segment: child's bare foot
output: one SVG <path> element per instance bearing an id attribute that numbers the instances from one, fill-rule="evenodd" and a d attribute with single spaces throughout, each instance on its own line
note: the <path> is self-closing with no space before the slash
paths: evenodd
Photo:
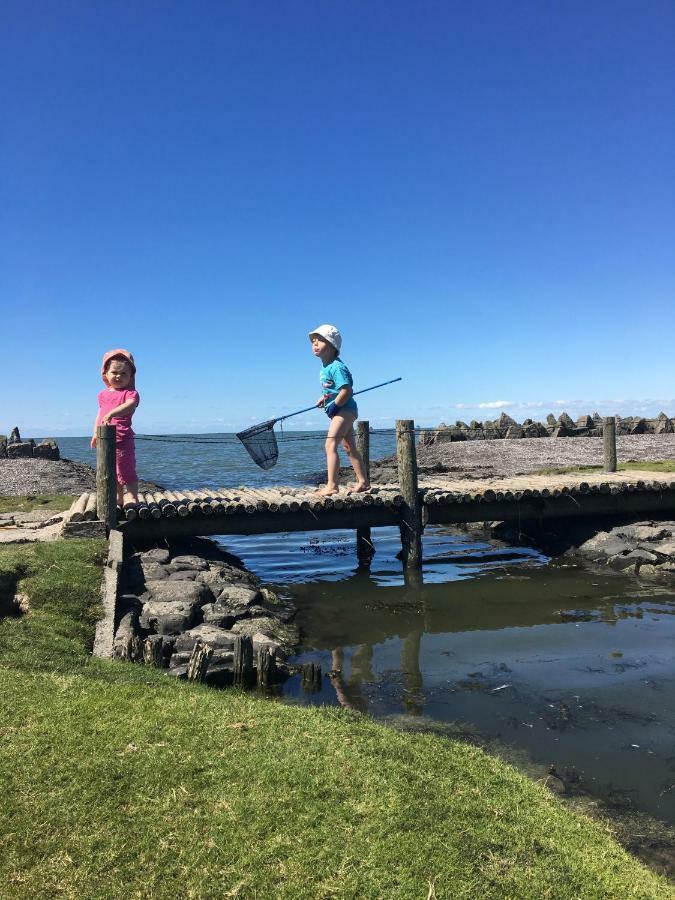
<path id="1" fill-rule="evenodd" d="M 336 486 L 326 484 L 318 489 L 314 492 L 319 495 L 326 496 L 333 495 L 339 493 L 339 488 Z"/>
<path id="2" fill-rule="evenodd" d="M 348 493 L 358 493 L 370 491 L 371 487 L 370 483 L 366 482 L 357 482 L 356 484 L 348 489 Z"/>

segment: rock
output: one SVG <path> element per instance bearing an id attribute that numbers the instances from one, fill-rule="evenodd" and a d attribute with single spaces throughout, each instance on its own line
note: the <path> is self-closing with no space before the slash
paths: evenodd
<path id="1" fill-rule="evenodd" d="M 516 439 L 524 437 L 524 431 L 522 427 L 518 425 L 512 425 L 507 428 L 505 436 L 506 439 Z"/>
<path id="2" fill-rule="evenodd" d="M 277 642 L 281 650 L 288 654 L 299 641 L 299 633 L 296 625 L 282 623 L 278 620 L 270 617 L 260 617 L 253 619 L 241 619 L 232 626 L 232 631 L 239 634 L 244 634 L 252 637 L 256 636 L 258 642 L 264 639 Z"/>
<path id="3" fill-rule="evenodd" d="M 512 426 L 517 426 L 518 424 L 514 419 L 504 412 L 502 412 L 496 424 L 501 429 L 507 429 Z"/>
<path id="4" fill-rule="evenodd" d="M 19 430 L 16 425 L 11 431 L 9 439 L 9 443 L 18 443 L 22 442 L 22 438 L 21 438 Z"/>
<path id="5" fill-rule="evenodd" d="M 209 569 L 208 562 L 200 556 L 192 555 L 184 555 L 174 557 L 169 564 L 169 569 L 174 572 L 186 569 L 192 569 L 196 571 L 204 571 Z"/>
<path id="6" fill-rule="evenodd" d="M 473 430 L 482 430 L 483 427 L 481 422 L 480 422 L 476 420 L 472 420 L 470 423 L 470 429 Z"/>
<path id="7" fill-rule="evenodd" d="M 614 529 L 617 535 L 626 537 L 626 538 L 635 542 L 652 541 L 659 541 L 669 537 L 673 531 L 663 526 L 637 523 L 625 526 L 620 526 Z"/>
<path id="8" fill-rule="evenodd" d="M 628 552 L 633 548 L 633 544 L 629 541 L 612 532 L 600 532 L 586 541 L 578 547 L 578 552 L 583 555 L 590 556 L 596 558 L 603 556 L 608 557 Z"/>
<path id="9" fill-rule="evenodd" d="M 33 457 L 34 442 L 32 439 L 28 441 L 20 441 L 18 442 L 10 440 L 7 446 L 7 454 L 9 459 L 24 458 Z"/>
<path id="10" fill-rule="evenodd" d="M 170 554 L 168 550 L 161 548 L 155 548 L 138 554 L 138 558 L 143 562 L 152 562 L 160 564 L 167 564 L 170 560 Z"/>
<path id="11" fill-rule="evenodd" d="M 221 606 L 226 603 L 234 605 L 247 607 L 262 600 L 262 595 L 259 590 L 239 585 L 227 584 L 218 595 L 217 601 Z"/>
<path id="12" fill-rule="evenodd" d="M 608 560 L 608 565 L 616 569 L 622 570 L 627 568 L 634 567 L 642 563 L 654 563 L 657 559 L 656 555 L 648 551 L 641 549 L 637 549 L 622 555 L 610 557 Z"/>
<path id="13" fill-rule="evenodd" d="M 33 449 L 33 457 L 52 460 L 60 460 L 60 453 L 59 448 L 55 440 L 50 437 L 35 445 Z"/>
<path id="14" fill-rule="evenodd" d="M 7 439 L 5 435 L 0 435 L 0 458 L 7 458 Z"/>
<path id="15" fill-rule="evenodd" d="M 142 627 L 160 634 L 176 634 L 186 630 L 192 625 L 195 619 L 197 603 L 189 601 L 173 601 L 151 600 L 145 603 L 139 620 Z"/>
<path id="16" fill-rule="evenodd" d="M 658 554 L 669 557 L 675 557 L 675 540 L 670 539 L 655 545 L 651 549 Z"/>
<path id="17" fill-rule="evenodd" d="M 533 422 L 523 428 L 525 438 L 534 438 L 543 437 L 548 435 L 546 428 L 541 423 Z"/>
<path id="18" fill-rule="evenodd" d="M 573 435 L 573 433 L 570 429 L 563 425 L 559 425 L 553 429 L 551 437 L 555 438 L 559 438 L 568 437 Z"/>
<path id="19" fill-rule="evenodd" d="M 168 576 L 168 581 L 194 581 L 196 578 L 198 573 L 193 570 L 180 570 L 176 572 L 171 572 Z"/>
<path id="20" fill-rule="evenodd" d="M 631 434 L 645 434 L 648 430 L 647 424 L 645 418 L 640 418 L 631 426 L 629 432 Z"/>
<path id="21" fill-rule="evenodd" d="M 571 418 L 566 412 L 562 412 L 554 424 L 556 424 L 572 431 L 575 427 L 575 423 Z"/>
<path id="22" fill-rule="evenodd" d="M 546 418 L 546 420 L 547 424 L 551 427 L 555 427 L 557 423 L 557 421 L 555 417 L 552 413 L 549 413 Z"/>
<path id="23" fill-rule="evenodd" d="M 594 423 L 592 417 L 587 415 L 580 415 L 576 421 L 576 427 L 579 429 L 590 429 L 594 427 Z"/>
<path id="24" fill-rule="evenodd" d="M 127 612 L 120 620 L 113 642 L 113 649 L 112 654 L 114 659 L 129 659 L 131 654 L 133 657 L 132 642 L 140 640 L 138 627 L 139 623 L 139 617 L 137 611 L 132 609 Z"/>
<path id="25" fill-rule="evenodd" d="M 673 424 L 669 418 L 661 419 L 659 418 L 655 428 L 655 434 L 670 434 L 674 432 Z"/>
<path id="26" fill-rule="evenodd" d="M 146 590 L 150 599 L 160 602 L 191 603 L 198 607 L 214 600 L 213 594 L 207 586 L 196 582 L 183 582 L 161 581 L 146 581 Z"/>
<path id="27" fill-rule="evenodd" d="M 175 646 L 176 651 L 192 651 L 196 642 L 200 639 L 211 646 L 215 649 L 232 649 L 236 633 L 210 624 L 201 624 L 183 633 L 176 639 Z"/>
<path id="28" fill-rule="evenodd" d="M 236 620 L 236 617 L 231 610 L 226 607 L 218 607 L 215 603 L 205 604 L 202 608 L 202 614 L 204 623 L 226 629 L 230 629 Z M 243 608 L 240 612 L 243 617 L 247 614 L 247 608 Z"/>
<path id="29" fill-rule="evenodd" d="M 602 424 L 602 417 L 600 416 L 598 412 L 594 412 L 592 416 L 593 422 L 595 425 L 600 424 Z"/>

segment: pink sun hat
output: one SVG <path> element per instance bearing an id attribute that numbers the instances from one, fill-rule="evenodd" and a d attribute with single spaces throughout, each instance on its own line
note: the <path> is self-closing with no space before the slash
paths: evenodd
<path id="1" fill-rule="evenodd" d="M 129 386 L 131 390 L 135 390 L 135 381 L 136 365 L 132 354 L 128 350 L 119 348 L 108 351 L 104 354 L 101 366 L 101 373 L 102 379 L 107 386 L 109 386 L 105 375 L 106 368 L 109 362 L 115 358 L 119 358 L 128 362 L 132 370 L 130 382 Z"/>

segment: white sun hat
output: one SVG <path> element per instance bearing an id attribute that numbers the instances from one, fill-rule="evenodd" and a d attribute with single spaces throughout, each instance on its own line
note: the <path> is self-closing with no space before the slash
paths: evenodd
<path id="1" fill-rule="evenodd" d="M 310 338 L 315 334 L 320 336 L 333 345 L 338 352 L 340 351 L 342 342 L 342 337 L 338 329 L 334 325 L 328 324 L 322 324 L 308 333 Z"/>

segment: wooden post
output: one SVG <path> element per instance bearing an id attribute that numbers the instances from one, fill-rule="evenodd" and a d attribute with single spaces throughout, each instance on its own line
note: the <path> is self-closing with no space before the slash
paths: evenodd
<path id="1" fill-rule="evenodd" d="M 153 635 L 146 639 L 143 645 L 143 660 L 147 666 L 162 668 L 163 664 L 163 637 L 160 635 Z"/>
<path id="2" fill-rule="evenodd" d="M 357 528 L 356 534 L 357 536 L 357 557 L 359 564 L 365 565 L 369 565 L 375 552 L 371 539 L 371 531 L 370 527 Z M 356 438 L 357 448 L 362 458 L 365 472 L 367 480 L 370 480 L 369 457 L 369 423 L 367 420 L 357 421 L 357 436 Z"/>
<path id="3" fill-rule="evenodd" d="M 116 426 L 112 425 L 97 426 L 97 456 L 96 475 L 97 515 L 99 520 L 105 523 L 107 529 L 114 529 L 117 524 L 117 491 L 116 468 Z"/>
<path id="4" fill-rule="evenodd" d="M 259 687 L 266 688 L 274 684 L 276 677 L 276 655 L 274 650 L 270 650 L 269 646 L 261 645 L 258 652 L 257 681 Z"/>
<path id="5" fill-rule="evenodd" d="M 209 663 L 213 653 L 213 648 L 209 645 L 198 639 L 195 644 L 188 663 L 187 672 L 187 680 L 193 682 L 202 682 L 205 678 Z"/>
<path id="6" fill-rule="evenodd" d="M 604 472 L 617 472 L 616 431 L 616 422 L 614 417 L 605 417 L 603 421 L 603 438 L 604 460 Z"/>
<path id="7" fill-rule="evenodd" d="M 401 523 L 402 559 L 405 567 L 422 567 L 422 550 L 421 541 L 422 527 L 421 502 L 418 489 L 418 484 L 414 424 L 413 420 L 398 420 L 396 424 L 396 437 L 399 483 L 404 502 L 400 509 L 402 518 Z"/>
<path id="8" fill-rule="evenodd" d="M 237 635 L 234 640 L 233 675 L 233 680 L 235 685 L 247 687 L 251 685 L 253 681 L 253 647 L 251 637 L 246 635 Z"/>

